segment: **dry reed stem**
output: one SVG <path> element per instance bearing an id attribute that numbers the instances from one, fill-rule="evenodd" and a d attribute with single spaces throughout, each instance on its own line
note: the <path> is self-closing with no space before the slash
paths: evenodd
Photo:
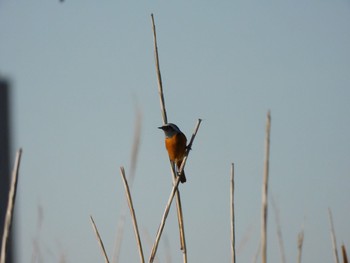
<path id="1" fill-rule="evenodd" d="M 139 252 L 140 260 L 141 263 L 144 263 L 144 258 L 142 246 L 140 237 L 139 232 L 138 226 L 135 213 L 131 196 L 130 191 L 127 180 L 126 180 L 124 167 L 121 167 L 120 170 L 121 175 L 124 185 L 126 195 L 133 223 L 134 230 L 135 236 L 137 243 Z"/>
<path id="2" fill-rule="evenodd" d="M 183 222 L 183 218 L 181 202 L 180 193 L 178 189 L 177 188 L 176 195 L 176 200 L 179 226 L 180 232 L 180 237 L 181 249 L 183 252 L 183 263 L 187 263 L 187 251 L 185 237 L 184 227 Z M 180 175 L 184 169 L 188 157 L 189 151 L 190 151 L 195 137 L 198 131 L 200 124 L 202 120 L 198 119 L 195 129 L 192 135 L 186 151 L 185 156 L 183 160 L 179 169 L 178 174 Z M 175 173 L 174 166 L 171 166 L 172 170 L 173 180 L 175 184 L 175 182 L 176 178 L 181 176 L 176 176 Z"/>
<path id="3" fill-rule="evenodd" d="M 169 198 L 159 227 L 157 233 L 155 241 L 153 245 L 149 262 L 152 263 L 156 254 L 156 253 L 161 235 L 165 225 L 166 219 L 168 215 L 172 201 L 176 192 L 177 192 L 179 183 L 180 181 L 180 176 L 177 176 L 173 185 L 173 187 Z M 185 166 L 185 164 L 192 146 L 194 139 L 198 131 L 201 121 L 201 119 L 198 119 L 197 123 L 191 138 L 190 142 L 186 151 L 185 156 L 183 160 L 179 170 L 178 173 L 181 174 Z M 184 260 L 187 260 L 186 254 L 186 250 L 184 253 Z"/>
<path id="4" fill-rule="evenodd" d="M 286 262 L 285 255 L 284 244 L 282 234 L 280 219 L 279 214 L 279 210 L 276 203 L 274 198 L 271 198 L 272 203 L 272 207 L 275 213 L 276 228 L 278 241 L 279 241 L 279 245 L 281 254 L 281 262 L 284 263 Z"/>
<path id="5" fill-rule="evenodd" d="M 182 251 L 183 257 L 183 262 L 186 263 L 187 263 L 187 251 L 185 235 L 184 226 L 184 222 L 182 209 L 181 198 L 179 189 L 178 188 L 175 194 L 176 204 L 177 215 L 178 219 L 179 232 L 180 240 L 180 250 Z M 177 177 L 175 173 L 175 168 L 173 165 L 169 165 L 171 166 L 171 170 L 173 183 L 174 185 Z"/>
<path id="6" fill-rule="evenodd" d="M 202 119 L 198 119 L 193 133 L 190 140 L 189 144 L 188 144 L 186 152 L 183 160 L 179 169 L 178 174 L 181 174 L 184 168 L 187 161 L 188 156 L 192 146 L 194 140 L 200 126 Z"/>
<path id="7" fill-rule="evenodd" d="M 235 242 L 235 223 L 234 204 L 234 163 L 232 163 L 231 166 L 231 182 L 230 193 L 231 193 L 230 197 L 231 207 L 230 205 L 231 211 L 231 247 L 232 263 L 235 263 L 236 261 Z"/>
<path id="8" fill-rule="evenodd" d="M 331 229 L 331 234 L 333 249 L 335 263 L 339 263 L 339 259 L 338 254 L 336 240 L 335 232 L 333 222 L 332 213 L 330 208 L 328 208 L 329 217 Z"/>
<path id="9" fill-rule="evenodd" d="M 302 226 L 302 229 L 298 235 L 298 242 L 297 240 L 298 252 L 297 263 L 301 263 L 302 249 L 304 238 L 304 226 Z"/>
<path id="10" fill-rule="evenodd" d="M 265 150 L 265 154 L 264 175 L 263 181 L 262 198 L 262 202 L 261 235 L 261 249 L 262 263 L 266 263 L 267 261 L 267 213 L 268 208 L 267 204 L 268 196 L 268 186 L 269 164 L 269 159 L 270 143 L 270 139 L 271 117 L 270 112 L 269 110 L 267 114 L 266 129 Z"/>
<path id="11" fill-rule="evenodd" d="M 160 99 L 160 103 L 163 120 L 163 125 L 167 124 L 167 117 L 164 99 L 164 95 L 163 91 L 161 75 L 159 63 L 159 59 L 157 42 L 156 31 L 155 25 L 154 18 L 153 14 L 151 14 L 152 26 L 154 42 L 154 51 L 156 67 L 158 84 L 158 91 Z"/>
<path id="12" fill-rule="evenodd" d="M 17 152 L 14 167 L 12 172 L 12 176 L 10 189 L 8 199 L 8 203 L 6 213 L 4 226 L 2 239 L 1 252 L 0 262 L 5 263 L 6 260 L 7 244 L 9 238 L 13 216 L 15 201 L 17 188 L 18 176 L 19 169 L 21 158 L 22 153 L 22 149 L 20 148 Z"/>
<path id="13" fill-rule="evenodd" d="M 141 137 L 142 116 L 141 111 L 137 107 L 136 113 L 134 133 L 132 149 L 130 163 L 129 186 L 130 190 L 132 188 L 135 176 L 136 167 L 138 156 Z M 112 262 L 119 262 L 119 259 L 124 232 L 126 217 L 126 212 L 127 214 L 125 203 L 123 203 L 120 216 L 117 227 L 117 232 L 115 244 L 114 249 Z"/>
<path id="14" fill-rule="evenodd" d="M 109 260 L 106 252 L 105 249 L 104 245 L 97 228 L 92 216 L 90 214 L 90 220 L 92 224 L 94 231 L 96 235 L 96 237 L 99 243 L 103 256 L 105 260 L 105 263 L 109 263 Z"/>
<path id="15" fill-rule="evenodd" d="M 186 263 L 187 261 L 187 253 L 185 237 L 184 226 L 181 199 L 180 192 L 178 188 L 175 194 L 176 202 L 177 213 L 179 229 L 180 241 L 180 250 L 182 250 L 183 254 L 183 262 Z M 171 171 L 172 175 L 173 184 L 175 184 L 176 176 L 177 178 L 175 171 L 175 166 L 170 162 Z"/>
<path id="16" fill-rule="evenodd" d="M 151 14 L 152 26 L 154 41 L 154 49 L 156 68 L 158 84 L 158 92 L 160 100 L 160 104 L 162 115 L 163 125 L 167 124 L 168 123 L 167 118 L 164 95 L 161 76 L 159 63 L 159 59 L 157 41 L 155 23 L 153 14 Z M 184 262 L 186 263 L 187 261 L 187 252 L 185 238 L 184 226 L 183 221 L 183 217 L 181 201 L 179 189 L 176 193 L 176 198 L 177 214 L 179 227 L 180 243 L 180 248 L 183 252 Z M 176 179 L 174 167 L 171 165 L 172 172 L 173 178 L 173 184 L 175 181 L 175 177 Z"/>
<path id="17" fill-rule="evenodd" d="M 180 177 L 178 176 L 176 179 L 175 183 L 172 188 L 172 190 L 165 209 L 160 225 L 158 229 L 155 241 L 152 248 L 151 255 L 149 259 L 149 262 L 152 263 L 154 260 L 158 246 L 160 238 L 164 228 L 166 219 L 168 215 L 172 201 L 176 192 L 180 181 Z"/>
<path id="18" fill-rule="evenodd" d="M 343 263 L 348 263 L 348 261 L 346 249 L 344 244 L 342 244 L 341 249 L 342 249 Z"/>

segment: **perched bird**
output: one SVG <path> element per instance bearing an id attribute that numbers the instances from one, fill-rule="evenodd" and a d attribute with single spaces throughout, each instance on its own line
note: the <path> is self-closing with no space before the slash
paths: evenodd
<path id="1" fill-rule="evenodd" d="M 175 124 L 171 123 L 168 123 L 158 128 L 163 130 L 165 134 L 165 145 L 168 152 L 169 158 L 172 163 L 177 166 L 177 171 L 179 171 L 182 161 L 185 155 L 187 146 L 186 147 L 187 142 L 187 138 L 186 137 Z M 186 182 L 186 178 L 183 170 L 180 176 L 179 174 L 181 183 L 182 183 Z"/>

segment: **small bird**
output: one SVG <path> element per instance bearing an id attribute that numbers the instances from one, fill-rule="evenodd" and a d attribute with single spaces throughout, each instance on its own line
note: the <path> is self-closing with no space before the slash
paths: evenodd
<path id="1" fill-rule="evenodd" d="M 177 171 L 179 171 L 181 164 L 186 152 L 187 146 L 186 147 L 187 142 L 187 138 L 186 137 L 176 125 L 172 123 L 168 123 L 158 128 L 163 130 L 165 134 L 165 145 L 168 152 L 169 158 L 173 165 L 175 165 L 176 163 Z M 179 174 L 181 183 L 182 183 L 186 182 L 186 178 L 183 170 L 180 176 Z"/>

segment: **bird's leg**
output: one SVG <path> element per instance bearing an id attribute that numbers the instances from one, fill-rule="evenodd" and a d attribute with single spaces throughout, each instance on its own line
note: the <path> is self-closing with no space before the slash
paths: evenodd
<path id="1" fill-rule="evenodd" d="M 171 161 L 171 163 L 175 176 L 181 177 L 181 175 L 179 171 L 179 167 L 177 166 L 176 162 Z M 174 180 L 176 179 L 175 177 Z"/>
<path id="2" fill-rule="evenodd" d="M 171 161 L 171 164 L 173 168 L 176 175 L 179 176 L 180 176 L 179 169 L 179 168 L 176 163 L 177 162 Z"/>

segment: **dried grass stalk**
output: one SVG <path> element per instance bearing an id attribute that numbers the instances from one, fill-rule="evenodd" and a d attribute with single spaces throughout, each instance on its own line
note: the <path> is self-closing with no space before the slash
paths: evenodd
<path id="1" fill-rule="evenodd" d="M 140 260 L 141 263 L 144 263 L 144 258 L 142 246 L 140 237 L 139 232 L 138 226 L 135 213 L 131 196 L 129 187 L 125 176 L 125 172 L 124 167 L 121 167 L 120 170 L 121 175 L 124 185 L 126 195 L 133 223 L 134 230 L 135 236 L 137 243 L 139 252 Z"/>
<path id="2" fill-rule="evenodd" d="M 162 81 L 159 63 L 159 59 L 157 42 L 156 31 L 155 25 L 154 18 L 153 14 L 151 14 L 152 26 L 154 41 L 154 53 L 155 57 L 156 69 L 158 84 L 158 91 L 160 99 L 160 103 L 163 120 L 163 125 L 167 124 L 167 117 L 165 105 L 164 96 L 163 90 Z"/>
<path id="3" fill-rule="evenodd" d="M 18 175 L 21 158 L 22 153 L 22 149 L 20 148 L 17 152 L 14 167 L 12 173 L 12 177 L 9 194 L 8 201 L 3 232 L 1 250 L 1 254 L 0 261 L 1 263 L 5 263 L 6 259 L 7 244 L 9 237 L 11 229 L 15 202 L 17 187 Z"/>
<path id="4" fill-rule="evenodd" d="M 90 216 L 90 220 L 92 224 L 94 231 L 96 235 L 96 237 L 98 241 L 104 258 L 105 262 L 105 263 L 109 263 L 109 260 L 106 252 L 105 249 L 104 245 L 97 228 L 92 216 Z"/>
<path id="5" fill-rule="evenodd" d="M 156 32 L 154 18 L 153 14 L 151 14 L 152 26 L 154 41 L 154 49 L 156 68 L 158 84 L 158 92 L 160 100 L 160 104 L 162 116 L 163 125 L 167 124 L 167 116 L 163 89 L 161 76 L 159 62 L 158 50 Z M 177 213 L 179 229 L 180 237 L 180 248 L 183 252 L 184 262 L 186 263 L 187 261 L 187 254 L 184 229 L 183 218 L 182 208 L 180 194 L 179 189 L 176 193 L 176 199 Z M 176 176 L 174 168 L 171 164 L 171 168 L 173 177 L 173 184 L 175 181 Z"/>
<path id="6" fill-rule="evenodd" d="M 130 171 L 128 184 L 130 189 L 132 188 L 134 180 L 136 173 L 136 168 L 138 156 L 141 137 L 142 116 L 141 111 L 137 107 L 136 113 L 134 133 L 132 150 L 131 154 L 130 167 Z M 117 232 L 115 245 L 113 255 L 112 262 L 119 262 L 119 259 L 124 232 L 126 217 L 127 212 L 126 207 L 123 203 L 117 227 Z"/>
<path id="7" fill-rule="evenodd" d="M 193 142 L 200 126 L 202 119 L 198 119 L 193 133 L 190 140 L 189 144 L 188 144 L 186 152 L 183 160 L 179 169 L 178 174 L 181 174 L 184 168 L 187 161 L 188 156 L 190 151 L 192 147 Z"/>
<path id="8" fill-rule="evenodd" d="M 157 233 L 155 241 L 152 248 L 151 254 L 149 260 L 150 263 L 152 263 L 154 260 L 157 250 L 160 238 L 164 228 L 165 224 L 171 205 L 173 199 L 178 187 L 180 181 L 180 177 L 179 175 L 176 179 L 175 184 L 174 184 L 169 198 L 161 221 Z"/>
<path id="9" fill-rule="evenodd" d="M 231 196 L 230 194 L 231 207 L 230 205 L 231 211 L 231 247 L 232 263 L 235 263 L 236 261 L 235 242 L 235 223 L 234 204 L 234 163 L 232 163 L 231 166 L 231 185 L 230 190 Z"/>
<path id="10" fill-rule="evenodd" d="M 337 250 L 336 237 L 334 227 L 332 215 L 331 209 L 329 207 L 328 209 L 329 217 L 331 229 L 331 235 L 333 248 L 334 258 L 335 263 L 339 263 L 338 251 Z"/>

